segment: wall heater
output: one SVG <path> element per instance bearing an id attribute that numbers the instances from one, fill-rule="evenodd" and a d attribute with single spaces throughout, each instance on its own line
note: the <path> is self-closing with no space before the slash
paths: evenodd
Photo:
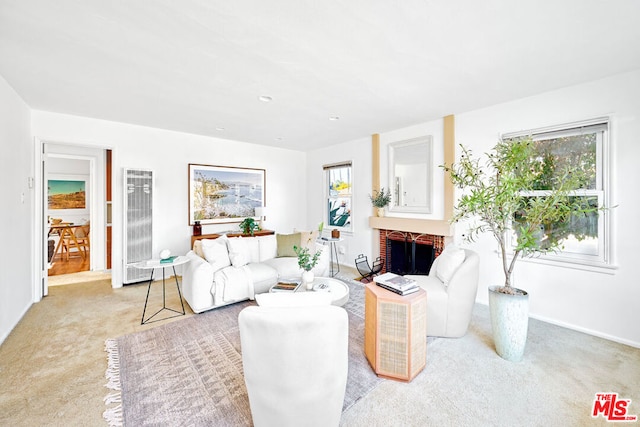
<path id="1" fill-rule="evenodd" d="M 153 213 L 152 209 L 153 195 L 153 172 L 149 170 L 129 169 L 124 168 L 124 175 L 124 244 L 124 254 L 123 258 L 124 266 L 123 283 L 128 284 L 149 280 L 149 270 L 135 268 L 132 264 L 152 258 L 152 225 Z"/>

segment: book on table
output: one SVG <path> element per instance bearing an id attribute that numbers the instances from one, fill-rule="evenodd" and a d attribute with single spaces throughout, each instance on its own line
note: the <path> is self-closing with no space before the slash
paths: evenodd
<path id="1" fill-rule="evenodd" d="M 160 263 L 163 264 L 171 263 L 178 257 L 176 256 L 171 256 L 167 258 L 160 259 Z"/>
<path id="2" fill-rule="evenodd" d="M 374 277 L 374 281 L 378 284 L 383 284 L 394 288 L 398 290 L 403 290 L 411 288 L 417 286 L 417 282 L 415 280 L 389 272 L 388 272 L 381 275 Z"/>
<path id="3" fill-rule="evenodd" d="M 301 283 L 300 281 L 294 280 L 281 279 L 269 290 L 272 292 L 293 292 L 297 290 Z"/>
<path id="4" fill-rule="evenodd" d="M 421 288 L 417 285 L 410 287 L 403 290 L 398 289 L 392 286 L 386 285 L 382 283 L 376 283 L 376 285 L 383 288 L 402 296 L 405 296 L 413 293 L 418 291 Z"/>

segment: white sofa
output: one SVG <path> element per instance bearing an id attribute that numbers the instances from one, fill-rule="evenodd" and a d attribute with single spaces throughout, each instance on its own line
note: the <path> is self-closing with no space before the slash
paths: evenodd
<path id="1" fill-rule="evenodd" d="M 182 286 L 183 296 L 195 313 L 199 313 L 218 307 L 249 299 L 254 299 L 255 294 L 264 293 L 281 278 L 299 278 L 302 274 L 295 256 L 278 256 L 278 241 L 283 241 L 283 234 L 251 237 L 236 237 L 228 238 L 224 236 L 211 240 L 206 239 L 195 242 L 193 249 L 185 255 L 191 260 L 183 267 Z M 330 263 L 330 255 L 323 245 L 315 242 L 306 237 L 307 243 L 312 251 L 322 251 L 319 261 L 312 271 L 319 277 L 327 274 Z"/>

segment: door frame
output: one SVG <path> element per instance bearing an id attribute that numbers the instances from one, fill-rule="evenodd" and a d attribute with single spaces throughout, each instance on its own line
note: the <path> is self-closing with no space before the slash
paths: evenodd
<path id="1" fill-rule="evenodd" d="M 44 181 L 46 177 L 45 161 L 49 154 L 46 152 L 47 144 L 69 147 L 71 152 L 63 155 L 58 153 L 53 154 L 57 157 L 64 157 L 90 160 L 91 189 L 92 193 L 91 199 L 90 216 L 92 223 L 98 209 L 102 209 L 104 214 L 100 226 L 106 225 L 106 203 L 99 205 L 96 195 L 98 190 L 96 180 L 97 173 L 101 173 L 106 178 L 105 168 L 106 162 L 100 171 L 95 164 L 95 159 L 81 153 L 82 149 L 112 150 L 112 161 L 115 154 L 112 147 L 82 143 L 75 143 L 35 137 L 34 142 L 35 148 L 34 187 L 35 193 L 33 225 L 33 258 L 35 262 L 33 281 L 33 299 L 36 303 L 48 294 L 48 256 L 46 243 L 48 232 L 46 225 L 46 186 Z M 106 231 L 99 242 L 95 242 L 101 245 L 106 245 Z M 92 226 L 90 240 L 95 241 L 93 236 L 99 236 Z M 103 256 L 102 268 L 106 270 L 106 256 Z M 95 259 L 92 250 L 91 255 L 91 266 L 94 266 Z M 114 288 L 114 274 L 112 273 L 111 282 Z M 113 182 L 115 174 L 112 174 L 112 188 L 114 188 Z M 106 190 L 102 189 L 103 201 Z M 73 153 L 74 148 L 78 149 L 77 153 Z M 112 240 L 112 249 L 114 244 Z"/>

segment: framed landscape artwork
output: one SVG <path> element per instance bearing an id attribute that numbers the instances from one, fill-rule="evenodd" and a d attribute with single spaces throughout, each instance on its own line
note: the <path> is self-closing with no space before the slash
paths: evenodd
<path id="1" fill-rule="evenodd" d="M 264 169 L 259 169 L 189 164 L 189 224 L 193 225 L 195 221 L 205 224 L 232 222 L 239 222 L 248 217 L 256 217 L 255 208 L 265 205 L 265 185 L 266 173 Z"/>
<path id="2" fill-rule="evenodd" d="M 71 209 L 86 209 L 86 181 L 82 180 L 48 179 L 48 209 L 52 210 Z"/>

